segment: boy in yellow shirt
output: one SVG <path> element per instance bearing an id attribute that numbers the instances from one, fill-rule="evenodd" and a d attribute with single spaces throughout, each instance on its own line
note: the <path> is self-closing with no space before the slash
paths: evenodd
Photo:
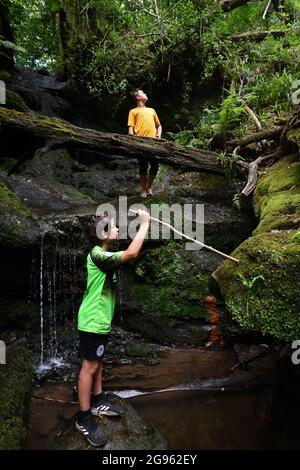
<path id="1" fill-rule="evenodd" d="M 130 110 L 128 118 L 128 134 L 140 136 L 161 139 L 162 127 L 156 112 L 153 108 L 149 108 L 145 105 L 148 100 L 147 96 L 142 90 L 138 89 L 132 93 L 136 101 L 136 107 Z M 139 161 L 139 168 L 140 180 L 142 187 L 141 197 L 146 197 L 153 194 L 151 187 L 158 171 L 158 163 L 155 161 L 149 162 L 149 160 L 145 158 L 141 158 Z M 148 172 L 148 168 L 150 162 L 149 175 Z"/>

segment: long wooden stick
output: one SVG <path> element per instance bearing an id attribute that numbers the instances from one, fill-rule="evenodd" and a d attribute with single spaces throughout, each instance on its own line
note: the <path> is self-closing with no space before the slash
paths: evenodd
<path id="1" fill-rule="evenodd" d="M 182 233 L 177 230 L 171 225 L 158 219 L 151 216 L 150 215 L 150 219 L 170 228 L 172 231 L 180 235 L 186 239 L 191 241 L 202 246 L 203 247 L 220 255 L 237 263 L 239 263 L 239 260 L 224 253 L 216 249 L 190 237 Z M 130 209 L 129 210 L 129 211 L 137 214 L 140 212 Z"/>

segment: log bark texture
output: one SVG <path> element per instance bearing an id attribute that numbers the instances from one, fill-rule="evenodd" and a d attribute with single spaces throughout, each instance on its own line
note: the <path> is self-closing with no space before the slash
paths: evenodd
<path id="1" fill-rule="evenodd" d="M 155 139 L 101 132 L 96 130 L 81 128 L 59 119 L 42 116 L 30 113 L 22 113 L 0 107 L 0 124 L 4 133 L 6 129 L 13 129 L 16 136 L 30 135 L 31 140 L 36 140 L 36 148 L 43 148 L 47 150 L 63 147 L 68 148 L 83 148 L 95 151 L 101 155 L 107 157 L 111 155 L 139 159 L 148 158 L 175 167 L 184 171 L 199 171 L 214 174 L 224 175 L 224 169 L 218 160 L 218 153 L 202 149 L 194 149 L 185 147 L 163 139 Z"/>

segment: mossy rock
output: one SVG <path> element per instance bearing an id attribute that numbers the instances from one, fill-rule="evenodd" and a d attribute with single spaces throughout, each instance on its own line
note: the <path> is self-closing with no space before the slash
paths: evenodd
<path id="1" fill-rule="evenodd" d="M 176 241 L 168 241 L 155 247 L 148 247 L 142 254 L 138 261 L 131 267 L 123 267 L 126 272 L 123 278 L 123 296 L 124 319 L 129 327 L 139 332 L 149 339 L 162 343 L 181 344 L 185 342 L 199 342 L 207 339 L 207 332 L 204 327 L 209 319 L 209 311 L 205 300 L 209 294 L 208 282 L 212 272 L 220 262 L 219 257 L 212 253 L 208 253 L 201 250 L 197 252 L 185 250 L 184 243 Z"/>
<path id="2" fill-rule="evenodd" d="M 256 213 L 260 217 L 260 221 L 252 236 L 244 242 L 231 254 L 240 260 L 238 265 L 226 260 L 213 274 L 218 283 L 228 309 L 233 318 L 243 327 L 259 331 L 287 341 L 299 338 L 300 334 L 300 308 L 299 289 L 300 267 L 300 163 L 296 157 L 287 156 L 267 170 L 266 174 L 260 177 L 253 199 Z"/>
<path id="3" fill-rule="evenodd" d="M 12 77 L 12 74 L 5 70 L 0 70 L 0 80 L 4 81 L 5 82 L 9 81 Z"/>
<path id="4" fill-rule="evenodd" d="M 300 162 L 298 158 L 294 156 L 289 156 L 270 167 L 266 172 L 259 180 L 253 198 L 253 204 L 256 215 L 260 218 L 260 222 L 253 233 L 255 234 L 276 229 L 294 229 L 300 226 Z"/>
<path id="5" fill-rule="evenodd" d="M 0 194 L 1 214 L 7 214 L 14 215 L 22 217 L 27 217 L 31 215 L 30 211 L 24 204 L 21 200 L 9 187 L 6 183 L 0 176 Z"/>
<path id="6" fill-rule="evenodd" d="M 1 214 L 0 227 L 0 242 L 2 246 L 16 246 L 26 244 L 32 235 L 32 231 L 34 231 L 35 222 L 33 220 L 32 214 L 30 210 L 23 202 L 13 191 L 6 182 L 4 177 L 0 174 L 0 210 Z"/>
<path id="7" fill-rule="evenodd" d="M 8 109 L 12 109 L 21 112 L 27 112 L 30 110 L 29 109 L 22 97 L 13 91 L 9 90 L 6 90 L 6 106 Z"/>
<path id="8" fill-rule="evenodd" d="M 0 364 L 0 397 L 1 401 L 0 420 L 0 450 L 18 450 L 24 448 L 26 442 L 29 418 L 30 414 L 30 407 L 33 361 L 32 355 L 25 347 L 15 347 L 7 350 L 6 364 Z"/>
<path id="9" fill-rule="evenodd" d="M 183 183 L 188 184 L 190 188 L 191 192 L 197 190 L 201 190 L 221 192 L 223 191 L 225 185 L 229 183 L 225 176 L 205 173 L 197 172 L 192 172 L 190 173 L 178 174 L 171 176 L 171 183 L 175 186 L 179 186 Z"/>

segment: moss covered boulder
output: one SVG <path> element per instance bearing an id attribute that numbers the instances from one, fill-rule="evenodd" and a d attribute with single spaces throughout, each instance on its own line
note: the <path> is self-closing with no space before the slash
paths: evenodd
<path id="1" fill-rule="evenodd" d="M 234 251 L 232 255 L 240 260 L 239 266 L 227 260 L 214 272 L 213 276 L 217 281 L 229 312 L 238 323 L 244 327 L 260 331 L 264 334 L 269 334 L 277 338 L 288 340 L 300 338 L 300 299 L 299 295 L 300 261 L 300 163 L 298 155 L 290 155 L 285 157 L 264 172 L 259 179 L 253 198 L 253 204 L 259 223 L 253 234 Z"/>
<path id="2" fill-rule="evenodd" d="M 37 237 L 37 232 L 36 223 L 29 208 L 25 204 L 23 200 L 13 191 L 7 181 L 7 178 L 5 174 L 0 172 L 0 210 L 1 214 L 0 227 L 0 242 L 1 246 L 10 247 L 16 247 L 28 244 L 30 240 L 35 240 Z"/>
<path id="3" fill-rule="evenodd" d="M 8 349 L 6 356 L 6 364 L 0 364 L 0 398 L 1 402 L 0 419 L 0 450 L 17 450 L 23 448 L 26 442 L 29 417 L 30 415 L 30 407 L 32 376 L 32 355 L 28 350 L 22 347 L 16 347 Z"/>
<path id="4" fill-rule="evenodd" d="M 134 267 L 125 267 L 126 272 L 123 283 L 123 307 L 125 311 L 124 320 L 130 327 L 140 332 L 149 339 L 165 343 L 181 344 L 186 343 L 192 344 L 207 341 L 209 313 L 206 299 L 209 294 L 208 283 L 211 273 L 218 265 L 220 261 L 218 256 L 203 250 L 195 251 L 186 251 L 183 243 L 172 240 L 156 247 L 150 247 L 146 249 Z"/>
<path id="5" fill-rule="evenodd" d="M 29 109 L 22 97 L 15 92 L 11 90 L 7 90 L 6 93 L 6 106 L 8 109 L 12 109 L 21 112 L 27 112 L 30 110 Z"/>

